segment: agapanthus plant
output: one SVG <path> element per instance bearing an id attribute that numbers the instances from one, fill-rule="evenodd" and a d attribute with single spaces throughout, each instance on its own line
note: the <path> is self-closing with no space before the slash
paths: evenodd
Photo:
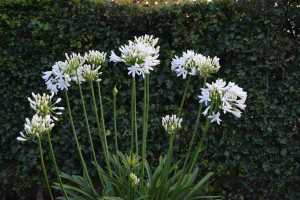
<path id="1" fill-rule="evenodd" d="M 53 104 L 49 103 L 54 95 L 48 96 L 33 95 L 34 100 L 29 99 L 31 106 L 36 112 L 36 116 L 31 122 L 27 119 L 27 124 L 25 125 L 26 135 L 22 133 L 18 140 L 24 141 L 33 136 L 38 136 L 40 145 L 40 137 L 42 132 L 47 134 L 53 160 L 60 183 L 55 183 L 54 188 L 63 191 L 66 200 L 71 196 L 76 199 L 85 199 L 136 200 L 146 199 L 151 200 L 188 200 L 207 197 L 200 197 L 196 195 L 209 184 L 208 180 L 213 173 L 208 173 L 200 182 L 195 183 L 199 169 L 195 167 L 195 163 L 201 150 L 203 142 L 211 123 L 215 121 L 220 124 L 220 109 L 240 117 L 240 109 L 244 109 L 247 93 L 233 83 L 226 84 L 222 79 L 207 85 L 206 80 L 210 74 L 218 71 L 220 67 L 218 57 L 212 59 L 188 50 L 181 58 L 175 57 L 172 62 L 172 70 L 177 72 L 177 76 L 189 77 L 177 115 L 162 117 L 162 126 L 169 135 L 169 147 L 166 155 L 159 158 L 159 164 L 155 170 L 151 170 L 146 158 L 149 100 L 149 75 L 154 66 L 160 63 L 158 59 L 159 47 L 155 47 L 159 40 L 147 35 L 137 38 L 126 45 L 120 47 L 121 57 L 119 57 L 112 51 L 110 61 L 124 63 L 132 76 L 131 105 L 131 147 L 129 153 L 118 151 L 117 120 L 116 104 L 118 91 L 115 85 L 113 90 L 114 102 L 114 118 L 115 150 L 114 154 L 108 150 L 103 112 L 99 77 L 101 65 L 105 60 L 107 54 L 96 51 L 90 51 L 83 56 L 73 53 L 68 57 L 67 53 L 65 62 L 58 62 L 53 66 L 51 71 L 44 72 L 44 77 L 48 89 L 57 94 L 58 89 L 64 90 L 74 137 L 83 168 L 83 177 L 77 176 L 70 176 L 64 173 L 58 173 L 54 156 L 49 132 L 54 125 L 52 118 L 58 120 L 53 116 L 56 110 L 62 110 L 64 108 L 53 106 L 61 100 L 59 99 Z M 199 110 L 189 148 L 183 162 L 173 163 L 173 142 L 176 135 L 180 132 L 182 120 L 181 114 L 191 75 L 198 75 L 203 78 L 203 86 L 200 98 Z M 87 166 L 82 156 L 72 115 L 67 91 L 72 81 L 76 82 L 80 93 L 83 111 L 85 116 L 86 128 L 90 143 L 95 166 L 103 189 L 100 194 L 96 191 L 88 173 Z M 91 87 L 94 114 L 96 118 L 97 126 L 108 173 L 98 164 L 95 152 L 81 87 L 85 82 L 89 82 Z M 135 74 L 144 76 L 144 93 L 142 134 L 138 134 L 137 124 Z M 202 137 L 191 157 L 190 155 L 191 149 L 194 144 L 195 133 L 197 132 L 203 102 L 207 107 L 203 114 L 207 115 L 202 133 Z M 99 118 L 93 83 L 97 82 L 101 116 Z M 76 187 L 61 183 L 61 177 L 65 178 L 76 185 Z M 141 150 L 138 145 L 140 139 L 142 144 Z M 44 169 L 45 178 L 47 183 L 47 177 Z M 99 125 L 102 120 L 102 127 Z M 208 198 L 216 198 L 212 196 Z"/>

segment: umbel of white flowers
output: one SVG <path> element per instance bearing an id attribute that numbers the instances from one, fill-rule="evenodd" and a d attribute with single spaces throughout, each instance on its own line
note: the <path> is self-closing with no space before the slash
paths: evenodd
<path id="1" fill-rule="evenodd" d="M 97 51 L 90 50 L 88 54 L 87 53 L 83 56 L 74 53 L 70 55 L 66 54 L 66 60 L 63 62 L 60 61 L 55 63 L 56 64 L 52 66 L 52 70 L 50 71 L 43 72 L 44 75 L 43 78 L 46 81 L 47 87 L 51 92 L 57 93 L 59 89 L 61 90 L 68 89 L 72 80 L 78 84 L 77 77 L 78 76 L 79 83 L 86 81 L 98 81 L 102 80 L 97 78 L 99 74 L 98 71 L 100 68 L 102 63 L 105 61 L 106 55 L 105 53 L 101 53 Z M 84 65 L 85 62 L 88 62 L 89 64 Z"/>
<path id="2" fill-rule="evenodd" d="M 55 110 L 64 110 L 64 108 L 62 107 L 55 107 L 55 104 L 59 103 L 61 100 L 61 98 L 58 98 L 55 103 L 51 104 L 51 100 L 54 95 L 54 93 L 53 92 L 50 96 L 45 94 L 45 93 L 41 96 L 40 94 L 34 95 L 36 94 L 32 93 L 34 100 L 33 100 L 29 97 L 28 96 L 28 100 L 30 103 L 31 108 L 36 111 L 36 113 L 33 117 L 31 121 L 27 118 L 26 117 L 26 122 L 24 126 L 26 132 L 24 135 L 21 131 L 20 133 L 21 137 L 17 137 L 17 140 L 21 141 L 25 141 L 33 137 L 39 137 L 49 131 L 51 131 L 55 124 L 51 122 L 55 122 L 51 119 L 51 116 L 54 120 L 58 120 L 57 118 L 53 116 L 55 114 L 60 115 L 63 113 L 59 112 L 55 113 Z"/>
<path id="3" fill-rule="evenodd" d="M 226 82 L 221 79 L 220 79 L 216 81 L 216 83 L 212 82 L 212 84 L 205 83 L 208 88 L 205 89 L 201 88 L 202 92 L 201 91 L 201 95 L 197 96 L 200 98 L 200 103 L 205 102 L 206 107 L 208 101 L 215 101 L 213 102 L 219 105 L 217 113 L 212 112 L 212 115 L 208 116 L 208 118 L 212 118 L 212 122 L 216 121 L 219 125 L 221 120 L 220 117 L 219 109 L 223 110 L 224 114 L 227 112 L 231 113 L 237 117 L 241 117 L 241 113 L 240 109 L 244 110 L 246 106 L 245 103 L 247 96 L 247 92 L 243 91 L 243 88 L 239 87 L 235 83 L 229 82 L 227 86 L 226 87 Z M 209 105 L 202 114 L 207 115 L 208 111 L 211 107 Z"/>
<path id="4" fill-rule="evenodd" d="M 135 37 L 135 38 L 134 42 L 133 42 L 129 40 L 129 44 L 127 45 L 121 46 L 119 49 L 121 53 L 121 57 L 118 57 L 114 52 L 114 51 L 111 52 L 110 61 L 117 63 L 118 62 L 123 62 L 128 66 L 129 73 L 127 74 L 132 74 L 133 78 L 137 73 L 137 75 L 141 75 L 144 77 L 145 73 L 150 73 L 149 69 L 150 70 L 153 70 L 153 66 L 159 65 L 160 61 L 156 59 L 159 57 L 159 46 L 155 48 L 155 46 L 158 42 L 158 38 L 154 39 L 153 40 L 153 36 L 146 35 L 138 38 Z"/>
<path id="5" fill-rule="evenodd" d="M 131 173 L 130 176 L 131 181 L 136 185 L 140 184 L 139 183 L 139 180 L 135 174 Z"/>
<path id="6" fill-rule="evenodd" d="M 55 110 L 64 110 L 64 108 L 62 107 L 55 107 L 53 106 L 61 101 L 61 97 L 60 99 L 59 97 L 55 103 L 51 105 L 51 100 L 54 95 L 54 93 L 53 93 L 49 96 L 44 93 L 42 97 L 40 94 L 34 95 L 36 94 L 32 93 L 34 100 L 33 100 L 29 97 L 28 96 L 28 100 L 30 103 L 31 108 L 36 111 L 36 114 L 44 116 L 48 115 L 52 115 L 53 120 L 59 121 L 58 120 L 57 118 L 53 116 L 53 114 L 61 115 L 63 113 L 59 112 L 55 113 Z"/>
<path id="7" fill-rule="evenodd" d="M 50 117 L 50 115 L 46 115 L 45 117 L 39 116 L 36 114 L 35 114 L 32 119 L 30 123 L 30 121 L 27 117 L 26 120 L 26 124 L 25 122 L 24 128 L 26 132 L 26 134 L 23 134 L 21 131 L 20 134 L 22 137 L 17 137 L 17 140 L 21 141 L 25 141 L 33 137 L 39 137 L 48 131 L 52 131 L 51 130 L 54 126 L 53 120 Z"/>
<path id="8" fill-rule="evenodd" d="M 182 75 L 185 80 L 187 74 L 194 75 L 200 75 L 206 77 L 210 74 L 215 73 L 219 70 L 220 67 L 219 62 L 219 58 L 215 57 L 212 60 L 209 56 L 207 57 L 203 56 L 202 54 L 198 54 L 196 53 L 192 50 L 188 50 L 187 53 L 183 52 L 183 56 L 179 58 L 176 56 L 172 59 L 171 64 L 171 70 L 176 72 L 178 77 Z"/>
<path id="9" fill-rule="evenodd" d="M 166 131 L 170 134 L 171 134 L 180 129 L 181 127 L 182 118 L 180 118 L 180 119 L 175 116 L 177 115 L 172 115 L 171 117 L 168 115 L 166 115 L 166 116 L 162 118 L 162 125 Z"/>

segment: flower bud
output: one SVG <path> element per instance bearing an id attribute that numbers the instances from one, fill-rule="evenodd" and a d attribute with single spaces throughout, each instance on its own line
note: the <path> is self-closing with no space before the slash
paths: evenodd
<path id="1" fill-rule="evenodd" d="M 116 87 L 116 84 L 113 90 L 113 94 L 114 96 L 117 95 L 118 91 Z"/>

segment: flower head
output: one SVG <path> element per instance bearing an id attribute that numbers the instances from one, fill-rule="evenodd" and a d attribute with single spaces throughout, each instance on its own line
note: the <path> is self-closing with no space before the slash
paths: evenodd
<path id="1" fill-rule="evenodd" d="M 215 103 L 219 105 L 218 110 L 221 109 L 223 110 L 224 114 L 228 112 L 231 113 L 237 117 L 241 117 L 241 111 L 238 109 L 244 110 L 246 106 L 244 103 L 245 103 L 247 96 L 247 92 L 243 91 L 243 89 L 234 83 L 230 82 L 226 85 L 226 82 L 219 78 L 216 82 L 212 82 L 212 84 L 206 83 L 207 88 L 206 89 L 202 89 L 202 95 L 197 96 L 200 98 L 200 103 L 205 102 L 207 107 L 207 103 L 208 101 L 212 101 Z M 212 122 L 216 121 L 219 125 L 221 120 L 222 121 L 219 117 L 220 117 L 220 113 L 214 114 L 214 111 L 213 114 L 207 117 L 212 118 Z M 210 107 L 210 106 L 206 108 L 206 109 L 202 114 L 206 115 L 207 114 Z"/>
<path id="2" fill-rule="evenodd" d="M 48 89 L 52 92 L 57 93 L 59 89 L 61 90 L 68 89 L 69 86 L 70 88 L 70 83 L 73 79 L 77 84 L 77 76 L 78 74 L 79 82 L 83 81 L 82 74 L 82 65 L 83 65 L 85 61 L 85 57 L 80 56 L 80 54 L 76 54 L 74 53 L 69 56 L 70 55 L 66 54 L 65 53 L 67 60 L 63 62 L 61 61 L 57 62 L 52 66 L 52 70 L 50 71 L 43 72 L 44 76 L 42 76 L 45 81 L 46 81 L 47 89 Z"/>
<path id="3" fill-rule="evenodd" d="M 126 154 L 125 156 L 121 155 L 122 163 L 125 165 L 123 166 L 129 170 L 137 168 L 137 167 L 142 164 L 141 163 L 140 161 L 141 157 L 137 155 L 139 154 L 131 153 L 131 151 L 129 155 Z"/>
<path id="4" fill-rule="evenodd" d="M 101 79 L 97 79 L 98 75 L 103 73 L 97 71 L 101 68 L 100 64 L 97 68 L 95 68 L 95 64 L 90 65 L 89 63 L 89 65 L 85 64 L 86 65 L 83 65 L 81 69 L 82 71 L 82 75 L 83 81 L 92 81 L 96 80 L 97 82 L 101 81 Z"/>
<path id="5" fill-rule="evenodd" d="M 175 116 L 177 115 L 172 115 L 171 117 L 168 115 L 166 115 L 166 116 L 162 118 L 162 125 L 166 131 L 170 134 L 171 134 L 176 131 L 180 129 L 181 127 L 182 118 L 180 118 L 180 119 Z"/>
<path id="6" fill-rule="evenodd" d="M 219 58 L 215 57 L 213 59 L 208 56 L 208 57 L 203 56 L 202 54 L 198 54 L 191 50 L 186 51 L 188 52 L 183 52 L 183 56 L 179 58 L 176 56 L 172 59 L 171 64 L 171 70 L 177 72 L 177 76 L 181 76 L 181 74 L 185 80 L 187 74 L 194 75 L 201 75 L 205 77 L 206 77 L 210 74 L 215 73 L 219 70 L 220 67 L 219 62 Z"/>
<path id="7" fill-rule="evenodd" d="M 28 96 L 28 100 L 30 103 L 31 108 L 35 111 L 37 112 L 35 113 L 43 117 L 48 116 L 53 116 L 51 117 L 55 120 L 59 120 L 57 118 L 52 115 L 56 114 L 58 115 L 62 114 L 60 112 L 56 113 L 55 110 L 64 110 L 64 108 L 62 107 L 55 107 L 53 106 L 61 101 L 61 98 L 58 98 L 56 102 L 52 104 L 51 105 L 51 100 L 54 95 L 54 93 L 53 92 L 50 96 L 45 94 L 45 92 L 42 96 L 39 94 L 36 95 L 33 93 L 32 92 L 33 100 L 29 97 Z"/>
<path id="8" fill-rule="evenodd" d="M 138 185 L 139 184 L 139 180 L 135 174 L 131 173 L 130 176 L 130 178 L 133 183 L 133 184 Z"/>
<path id="9" fill-rule="evenodd" d="M 26 132 L 26 134 L 23 134 L 21 131 L 20 134 L 22 137 L 17 137 L 17 140 L 21 141 L 25 141 L 33 137 L 39 137 L 44 134 L 51 130 L 54 126 L 53 120 L 50 117 L 50 115 L 46 115 L 45 117 L 40 116 L 36 114 L 35 114 L 32 119 L 31 122 L 27 117 L 26 119 L 26 123 L 24 124 L 24 128 Z"/>
<path id="10" fill-rule="evenodd" d="M 106 57 L 106 53 L 92 50 L 89 50 L 89 51 L 88 55 L 86 52 L 85 57 L 85 59 L 88 63 L 92 65 L 99 66 L 105 61 Z"/>
<path id="11" fill-rule="evenodd" d="M 159 57 L 159 47 L 156 48 L 154 47 L 157 43 L 159 38 L 153 39 L 153 36 L 150 36 L 146 35 L 138 38 L 136 36 L 134 42 L 130 41 L 128 45 L 121 46 L 119 49 L 121 53 L 121 57 L 117 56 L 113 50 L 110 57 L 110 61 L 117 63 L 118 62 L 124 62 L 128 67 L 129 73 L 127 74 L 131 74 L 134 78 L 136 74 L 144 76 L 145 73 L 150 73 L 150 70 L 153 70 L 153 66 L 159 65 L 160 61 L 156 59 Z"/>

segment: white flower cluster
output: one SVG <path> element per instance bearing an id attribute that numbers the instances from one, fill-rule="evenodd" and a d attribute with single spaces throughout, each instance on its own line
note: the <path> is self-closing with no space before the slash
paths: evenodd
<path id="1" fill-rule="evenodd" d="M 59 112 L 55 113 L 55 110 L 64 110 L 64 108 L 62 107 L 54 107 L 54 105 L 60 102 L 62 98 L 58 98 L 55 103 L 51 104 L 51 100 L 54 95 L 54 93 L 53 92 L 50 96 L 45 94 L 45 92 L 42 96 L 39 94 L 35 95 L 33 92 L 32 95 L 34 99 L 32 100 L 29 96 L 28 99 L 31 107 L 36 113 L 33 117 L 31 121 L 27 118 L 24 127 L 26 134 L 24 134 L 20 132 L 21 137 L 17 137 L 17 140 L 21 141 L 25 141 L 33 137 L 39 137 L 44 134 L 51 130 L 54 126 L 54 122 L 51 118 L 51 116 L 54 120 L 58 121 L 58 119 L 52 115 L 55 114 L 60 115 L 63 113 Z"/>
<path id="2" fill-rule="evenodd" d="M 181 128 L 181 126 L 182 118 L 176 118 L 176 115 L 172 115 L 171 117 L 168 115 L 166 115 L 166 116 L 162 118 L 162 125 L 169 134 L 171 134 Z"/>
<path id="3" fill-rule="evenodd" d="M 188 50 L 187 53 L 183 52 L 183 56 L 179 58 L 176 56 L 172 59 L 171 64 L 171 70 L 177 72 L 177 76 L 181 76 L 181 74 L 185 80 L 187 74 L 194 75 L 199 75 L 207 77 L 209 74 L 216 73 L 219 69 L 220 67 L 219 62 L 219 58 L 215 57 L 212 60 L 209 56 L 207 57 L 203 56 L 202 54 L 198 54 L 196 53 L 192 50 Z"/>
<path id="4" fill-rule="evenodd" d="M 68 54 L 65 54 L 66 58 L 65 62 L 60 61 L 55 63 L 56 64 L 52 66 L 52 70 L 50 71 L 43 72 L 44 76 L 41 77 L 46 81 L 47 87 L 51 92 L 57 93 L 59 89 L 61 90 L 68 89 L 71 81 L 75 81 L 78 85 L 78 80 L 80 84 L 84 81 L 99 81 L 102 79 L 98 79 L 98 72 L 101 66 L 99 65 L 105 61 L 106 55 L 105 53 L 101 53 L 97 51 L 90 51 L 83 56 L 74 53 L 69 56 Z M 84 65 L 85 62 L 88 62 L 89 64 Z M 77 81 L 77 76 L 79 77 Z"/>
<path id="5" fill-rule="evenodd" d="M 85 53 L 85 57 L 86 61 L 90 64 L 94 64 L 95 66 L 99 66 L 105 61 L 106 57 L 106 53 L 92 50 L 89 50 L 89 54 Z"/>
<path id="6" fill-rule="evenodd" d="M 86 64 L 82 66 L 82 75 L 83 79 L 87 81 L 91 81 L 96 80 L 96 82 L 102 81 L 100 80 L 102 79 L 97 79 L 98 75 L 98 74 L 102 74 L 102 72 L 99 73 L 98 71 L 101 67 L 102 66 L 98 66 L 95 70 L 95 66 L 94 64 L 90 65 L 90 64 L 88 65 Z"/>
<path id="7" fill-rule="evenodd" d="M 135 74 L 144 76 L 145 73 L 150 73 L 149 69 L 150 70 L 154 70 L 153 69 L 152 67 L 157 65 L 161 62 L 160 61 L 156 59 L 159 57 L 159 46 L 155 48 L 155 46 L 158 42 L 158 38 L 154 39 L 153 40 L 153 36 L 146 35 L 138 38 L 135 37 L 135 38 L 134 42 L 133 42 L 129 40 L 129 44 L 127 45 L 121 46 L 119 49 L 121 53 L 121 57 L 118 57 L 113 50 L 110 57 L 110 61 L 117 63 L 118 62 L 123 62 L 128 66 L 129 73 L 127 74 L 132 74 L 133 77 L 135 77 Z"/>
<path id="8" fill-rule="evenodd" d="M 135 174 L 131 173 L 130 176 L 130 178 L 135 185 L 138 185 L 139 184 L 139 180 Z"/>
<path id="9" fill-rule="evenodd" d="M 30 103 L 31 108 L 36 111 L 36 114 L 43 116 L 51 115 L 54 120 L 58 121 L 58 119 L 57 118 L 53 116 L 53 114 L 61 115 L 63 113 L 59 112 L 55 113 L 54 110 L 64 110 L 64 107 L 53 107 L 53 106 L 61 101 L 61 97 L 60 99 L 59 97 L 55 103 L 51 105 L 51 100 L 54 95 L 54 93 L 51 94 L 51 96 L 47 95 L 44 93 L 42 97 L 40 94 L 34 95 L 36 94 L 32 93 L 34 100 L 33 100 L 29 97 L 28 96 L 28 100 Z"/>
<path id="10" fill-rule="evenodd" d="M 44 133 L 51 130 L 54 126 L 53 120 L 50 117 L 50 115 L 46 115 L 45 117 L 40 116 L 36 114 L 33 117 L 31 123 L 30 121 L 27 117 L 26 120 L 26 122 L 24 126 L 24 128 L 26 132 L 26 134 L 23 134 L 21 131 L 20 134 L 22 137 L 17 137 L 17 140 L 21 141 L 25 141 L 31 138 L 36 136 L 38 137 Z"/>
<path id="11" fill-rule="evenodd" d="M 244 110 L 246 106 L 244 103 L 245 103 L 247 96 L 247 92 L 244 92 L 242 88 L 235 84 L 236 83 L 229 82 L 227 86 L 226 87 L 226 82 L 221 79 L 220 79 L 216 81 L 216 83 L 212 82 L 212 84 L 205 83 L 208 88 L 204 89 L 202 87 L 202 95 L 197 96 L 200 98 L 199 104 L 200 103 L 205 102 L 206 106 L 208 101 L 212 101 L 218 105 L 219 105 L 217 114 L 216 115 L 213 111 L 211 115 L 207 117 L 212 119 L 211 123 L 212 122 L 216 121 L 219 125 L 221 120 L 222 121 L 219 117 L 220 117 L 219 109 L 222 109 L 224 113 L 229 112 L 236 116 L 237 118 L 241 117 L 241 113 L 240 109 Z M 201 114 L 207 115 L 208 111 L 209 110 L 211 106 L 208 106 L 204 112 Z"/>

